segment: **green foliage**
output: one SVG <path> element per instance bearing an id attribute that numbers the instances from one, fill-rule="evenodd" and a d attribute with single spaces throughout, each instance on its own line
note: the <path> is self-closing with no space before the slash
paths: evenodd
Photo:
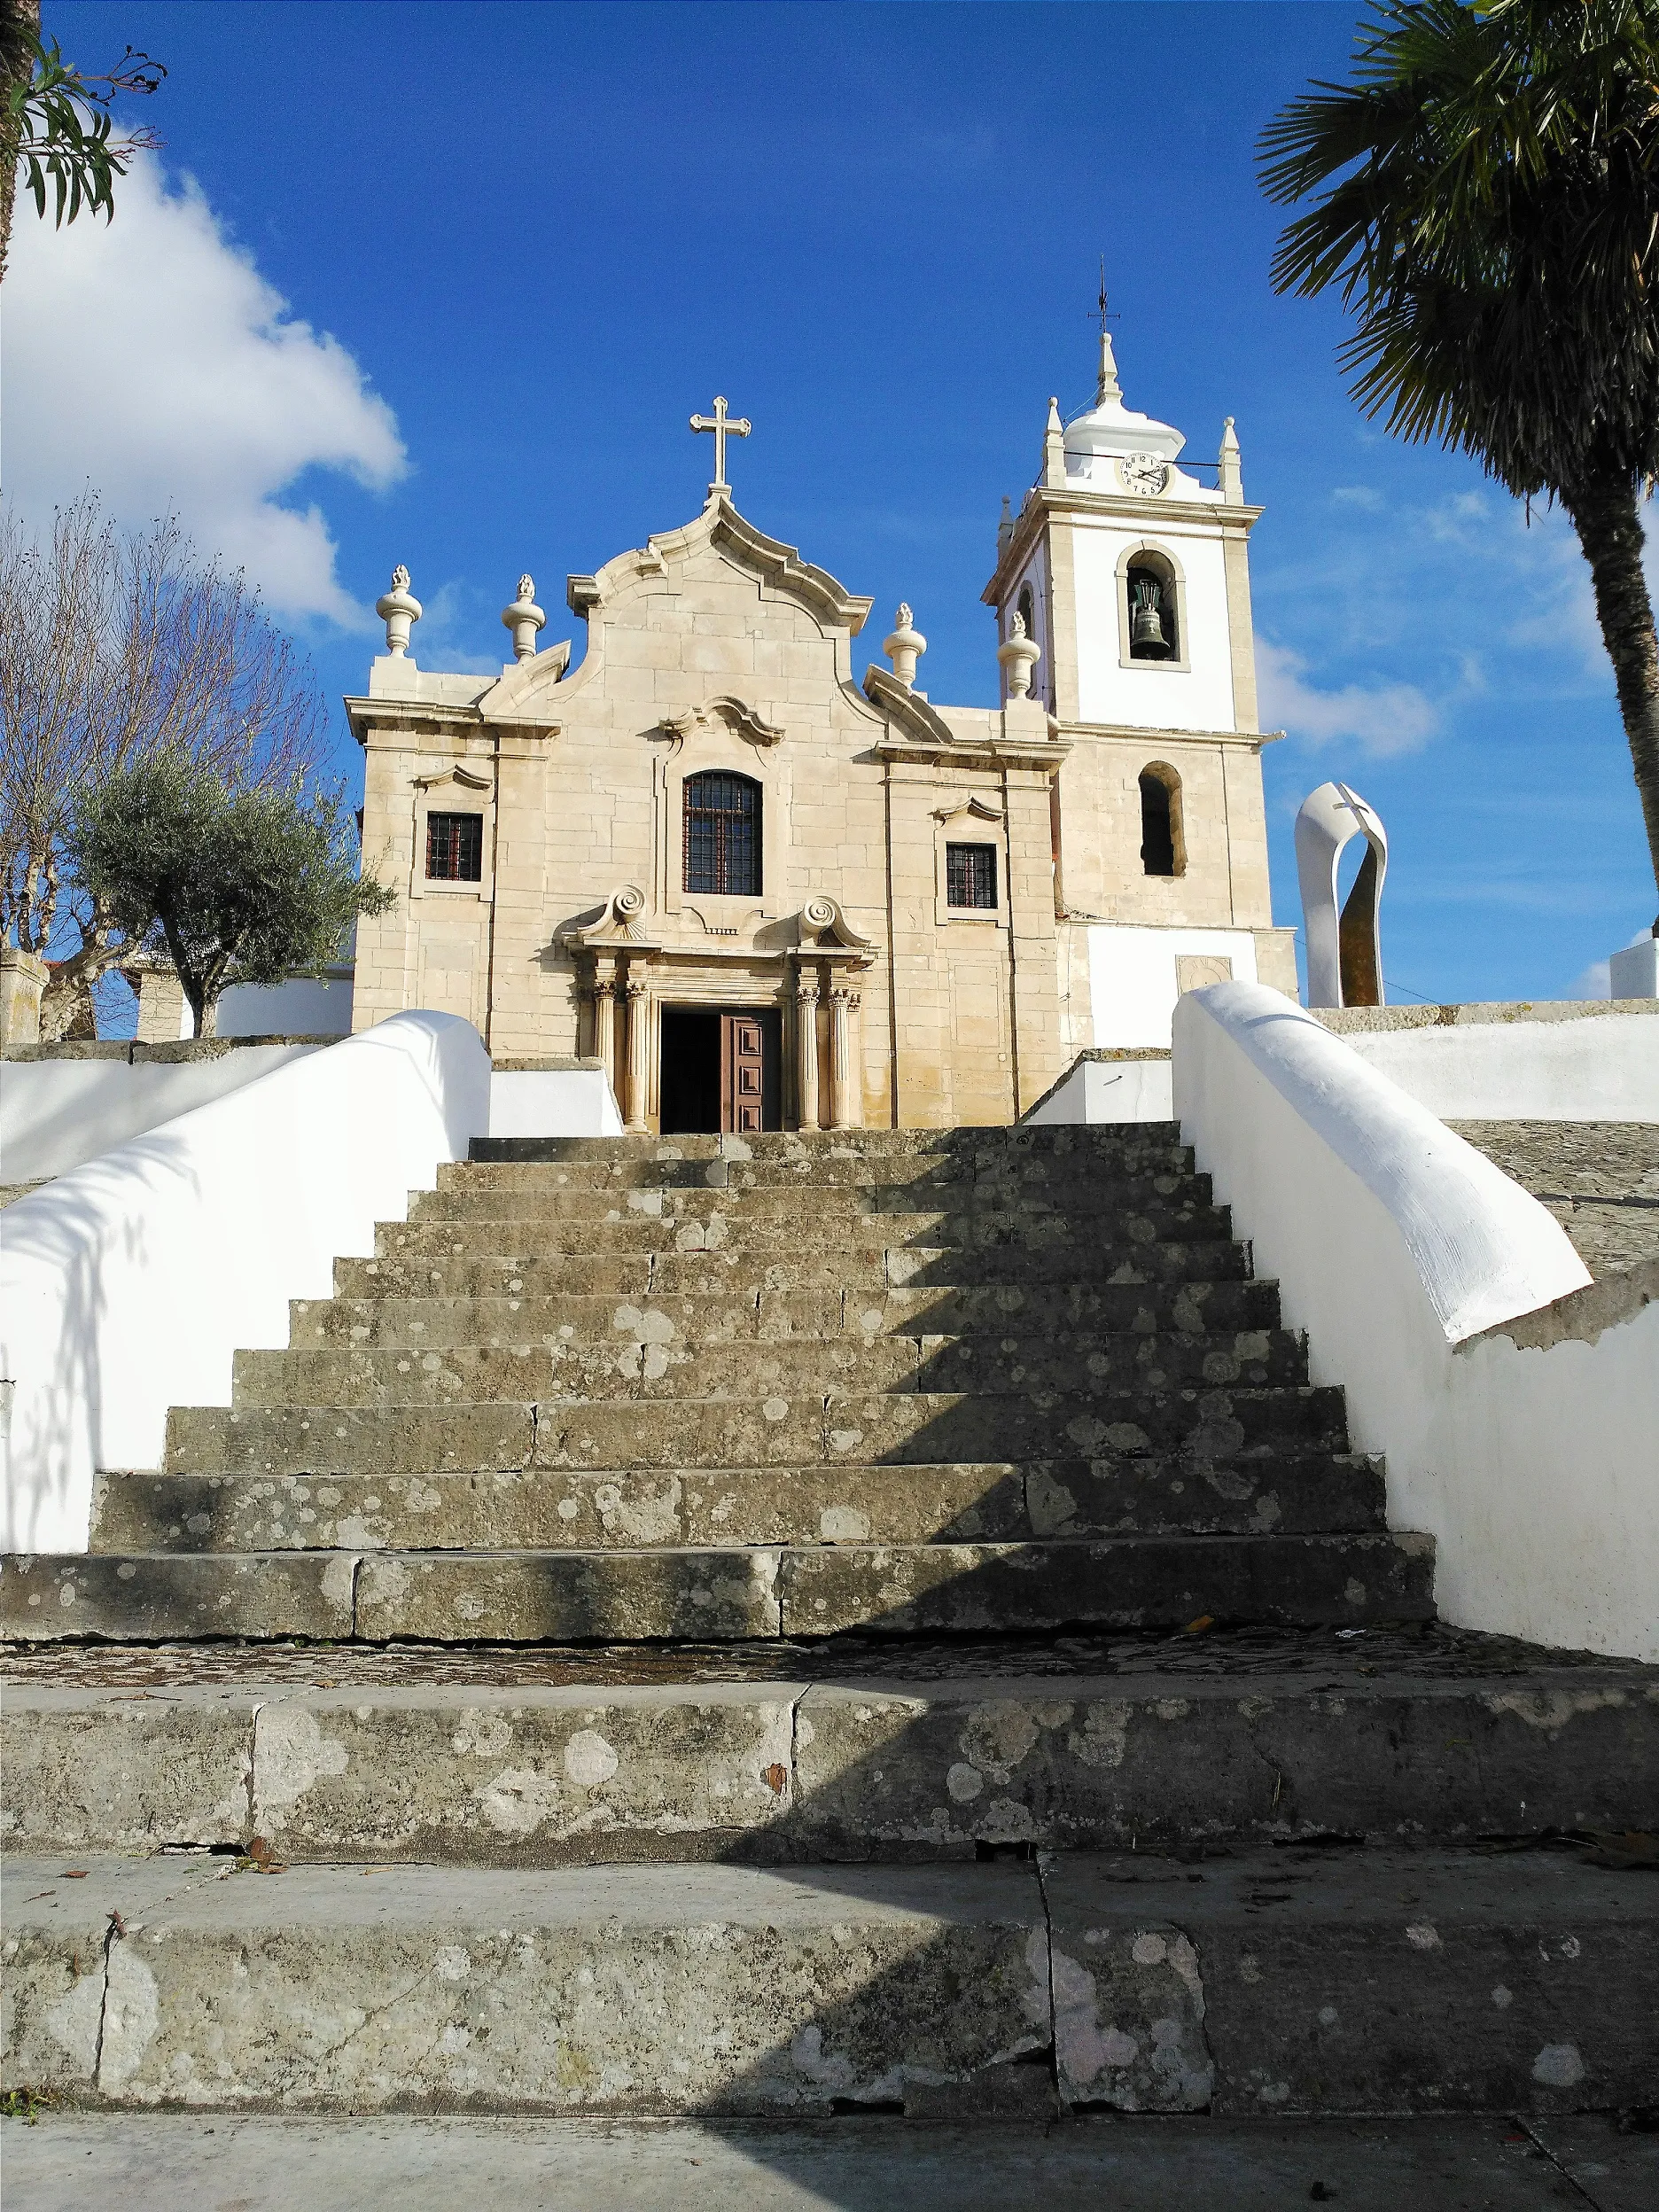
<path id="1" fill-rule="evenodd" d="M 44 2088 L 24 2086 L 0 2091 L 0 2117 L 22 2120 L 31 2126 L 36 2125 L 41 2111 L 52 2109 L 60 2102 L 56 2093 Z"/>
<path id="2" fill-rule="evenodd" d="M 1567 493 L 1593 481 L 1647 481 L 1659 469 L 1659 10 L 1651 0 L 1508 0 L 1471 8 L 1456 0 L 1374 0 L 1358 37 L 1352 84 L 1316 83 L 1262 133 L 1262 185 L 1281 204 L 1323 194 L 1283 232 L 1272 269 L 1275 288 L 1310 295 L 1335 284 L 1359 324 L 1341 355 L 1360 406 L 1409 439 L 1436 438 L 1472 453 L 1515 494 Z"/>
<path id="3" fill-rule="evenodd" d="M 167 73 L 164 66 L 129 46 L 118 68 L 100 76 L 85 76 L 64 62 L 58 44 L 34 38 L 31 67 L 8 87 L 1 140 L 23 164 L 26 181 L 43 219 L 50 188 L 54 199 L 56 226 L 74 219 L 83 209 L 113 217 L 114 179 L 124 175 L 136 150 L 160 143 L 145 129 L 115 139 L 110 103 L 117 93 L 152 94 Z"/>
<path id="4" fill-rule="evenodd" d="M 273 986 L 292 973 L 317 975 L 339 955 L 344 936 L 359 914 L 386 913 L 396 903 L 393 892 L 359 872 L 355 841 L 340 791 L 307 790 L 298 775 L 275 786 L 235 788 L 205 765 L 171 750 L 141 759 L 88 785 L 78 798 L 66 844 L 74 866 L 119 930 L 173 962 L 192 1010 L 198 1035 L 206 1033 L 216 1000 L 232 981 Z"/>

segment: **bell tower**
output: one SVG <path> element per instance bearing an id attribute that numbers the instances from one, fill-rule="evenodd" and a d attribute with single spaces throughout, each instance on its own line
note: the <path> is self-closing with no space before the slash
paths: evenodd
<path id="1" fill-rule="evenodd" d="M 1296 991 L 1292 931 L 1272 929 L 1259 752 L 1273 736 L 1259 732 L 1248 566 L 1248 537 L 1262 510 L 1244 503 L 1239 441 L 1227 417 L 1210 482 L 1180 463 L 1187 441 L 1180 430 L 1126 406 L 1103 311 L 1094 405 L 1067 423 L 1050 400 L 1039 473 L 1016 515 L 1006 510 L 997 534 L 997 566 L 984 593 L 1006 644 L 1018 616 L 1040 652 L 1032 686 L 1071 752 L 1056 782 L 1053 823 L 1057 918 L 1074 932 L 1065 1040 L 1073 1047 L 1157 1048 L 1165 1044 L 1178 991 L 1227 973 Z"/>
<path id="2" fill-rule="evenodd" d="M 1016 518 L 1006 515 L 999 532 L 997 570 L 983 596 L 998 612 L 1000 643 L 1018 611 L 1044 653 L 1041 685 L 1050 711 L 1061 722 L 1255 733 L 1258 715 L 1246 544 L 1261 510 L 1244 504 L 1239 446 L 1231 417 L 1226 422 L 1212 486 L 1178 464 L 1187 441 L 1180 431 L 1124 405 L 1110 335 L 1102 332 L 1095 406 L 1065 424 L 1053 399 L 1044 432 L 1041 470 Z"/>

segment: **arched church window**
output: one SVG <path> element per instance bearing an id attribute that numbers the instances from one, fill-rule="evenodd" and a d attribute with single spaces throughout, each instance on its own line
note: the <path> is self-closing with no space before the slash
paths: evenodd
<path id="1" fill-rule="evenodd" d="M 1153 764 L 1142 771 L 1139 779 L 1142 834 L 1141 852 L 1144 873 L 1152 876 L 1173 876 L 1184 873 L 1185 857 L 1181 815 L 1180 780 L 1174 770 L 1163 764 Z"/>
<path id="2" fill-rule="evenodd" d="M 1036 634 L 1034 603 L 1032 590 L 1029 584 L 1022 588 L 1018 597 L 1017 611 L 1024 623 L 1026 635 L 1034 638 Z"/>
<path id="3" fill-rule="evenodd" d="M 761 890 L 760 837 L 761 792 L 759 783 L 745 776 L 724 771 L 708 771 L 687 778 L 683 789 L 683 889 L 688 892 L 759 896 Z"/>
<path id="4" fill-rule="evenodd" d="M 1156 661 L 1174 660 L 1181 658 L 1177 589 L 1172 565 L 1159 555 L 1148 551 L 1135 556 L 1127 571 L 1130 658 Z"/>

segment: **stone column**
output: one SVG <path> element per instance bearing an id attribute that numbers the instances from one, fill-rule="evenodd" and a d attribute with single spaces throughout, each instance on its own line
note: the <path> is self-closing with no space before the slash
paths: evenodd
<path id="1" fill-rule="evenodd" d="M 850 1043 L 851 1018 L 853 993 L 837 986 L 830 993 L 831 1013 L 831 1129 L 838 1131 L 856 1125 L 851 1096 L 852 1069 Z"/>
<path id="2" fill-rule="evenodd" d="M 624 1103 L 625 1127 L 631 1133 L 648 1133 L 647 1106 L 649 1055 L 648 1006 L 650 1001 L 646 984 L 629 979 L 625 988 L 627 1009 L 626 1100 Z"/>
<path id="3" fill-rule="evenodd" d="M 619 1086 L 615 1050 L 615 1015 L 616 981 L 613 969 L 596 969 L 596 979 L 592 993 L 594 1010 L 593 1054 L 603 1064 L 605 1075 L 614 1093 Z"/>
<path id="4" fill-rule="evenodd" d="M 21 1046 L 39 1044 L 41 1006 L 49 972 L 45 962 L 29 951 L 14 947 L 0 947 L 0 1045 Z"/>
<path id="5" fill-rule="evenodd" d="M 796 996 L 796 1036 L 798 1127 L 804 1132 L 815 1132 L 820 1127 L 817 1029 L 818 987 L 804 970 L 798 973 Z"/>

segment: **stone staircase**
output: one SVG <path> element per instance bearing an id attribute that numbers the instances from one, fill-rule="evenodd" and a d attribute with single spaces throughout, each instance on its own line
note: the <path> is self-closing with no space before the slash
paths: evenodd
<path id="1" fill-rule="evenodd" d="M 1341 1391 L 1309 1385 L 1305 1355 L 1171 1126 L 480 1143 L 361 1259 L 338 1262 L 335 1298 L 294 1305 L 290 1350 L 239 1354 L 232 1407 L 175 1410 L 163 1471 L 103 1477 L 90 1555 L 5 1562 L 8 2085 L 87 2102 L 635 2114 L 1567 2111 L 1659 2105 L 1652 1829 L 1659 1826 L 1659 1670 L 1532 1649 L 1436 1624 L 1429 1540 L 1386 1529 L 1380 1468 L 1348 1447 Z"/>

